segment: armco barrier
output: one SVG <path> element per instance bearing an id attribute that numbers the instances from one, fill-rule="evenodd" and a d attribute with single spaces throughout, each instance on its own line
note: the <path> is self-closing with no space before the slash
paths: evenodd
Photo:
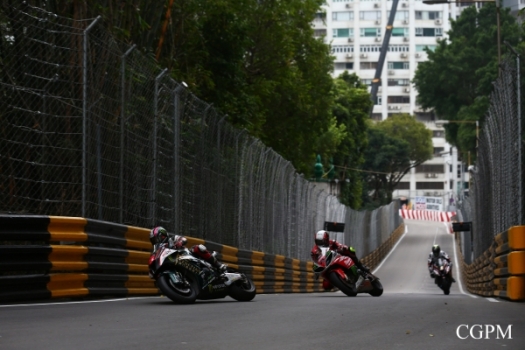
<path id="1" fill-rule="evenodd" d="M 525 226 L 515 226 L 502 233 L 495 236 L 493 244 L 480 256 L 470 265 L 463 263 L 463 277 L 466 282 L 469 292 L 484 296 L 492 296 L 499 297 L 516 301 L 525 300 Z"/>
<path id="2" fill-rule="evenodd" d="M 149 229 L 123 225 L 76 217 L 35 216 L 29 215 L 0 215 L 0 302 L 5 302 L 59 298 L 88 298 L 161 294 L 153 280 L 149 279 L 147 265 L 151 250 L 149 239 Z M 189 246 L 196 244 L 204 244 L 211 250 L 218 251 L 218 259 L 253 278 L 258 293 L 302 293 L 323 291 L 321 280 L 315 280 L 312 270 L 313 263 L 255 251 L 240 250 L 236 248 L 187 236 Z M 399 238 L 404 229 L 402 224 L 381 246 L 362 260 L 373 269 L 384 257 Z"/>

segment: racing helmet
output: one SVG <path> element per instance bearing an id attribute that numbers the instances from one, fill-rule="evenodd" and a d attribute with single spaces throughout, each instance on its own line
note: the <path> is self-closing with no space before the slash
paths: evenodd
<path id="1" fill-rule="evenodd" d="M 436 244 L 437 245 L 433 245 L 432 250 L 432 252 L 435 258 L 439 257 L 441 251 L 440 246 Z"/>
<path id="2" fill-rule="evenodd" d="M 322 247 L 328 247 L 329 245 L 329 234 L 328 232 L 324 230 L 321 230 L 317 232 L 315 236 L 315 244 Z"/>
<path id="3" fill-rule="evenodd" d="M 179 249 L 180 248 L 182 248 L 187 243 L 187 239 L 184 237 L 180 235 L 175 235 L 173 238 L 174 246 Z"/>
<path id="4" fill-rule="evenodd" d="M 150 232 L 150 241 L 153 245 L 161 243 L 166 242 L 169 236 L 168 231 L 164 228 L 160 226 L 153 228 Z"/>

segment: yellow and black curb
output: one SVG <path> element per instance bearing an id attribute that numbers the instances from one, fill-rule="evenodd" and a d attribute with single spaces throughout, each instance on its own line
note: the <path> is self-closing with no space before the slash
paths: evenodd
<path id="1" fill-rule="evenodd" d="M 525 226 L 515 226 L 495 236 L 494 241 L 488 249 L 472 263 L 468 265 L 463 262 L 463 273 L 469 292 L 480 295 L 489 297 L 494 296 L 516 301 L 520 301 L 525 300 Z"/>
<path id="2" fill-rule="evenodd" d="M 149 239 L 149 229 L 123 225 L 78 217 L 39 216 L 31 215 L 0 215 L 0 302 L 5 302 L 59 298 L 120 297 L 135 295 L 157 295 L 161 293 L 148 275 L 148 262 L 151 250 Z M 258 293 L 301 293 L 324 292 L 321 280 L 315 280 L 312 262 L 289 258 L 282 255 L 267 254 L 259 251 L 250 251 L 196 238 L 187 237 L 189 247 L 196 244 L 205 244 L 208 249 L 217 251 L 219 260 L 233 268 L 248 275 L 254 282 Z M 399 238 L 404 229 L 402 224 L 380 247 L 363 259 L 372 269 L 381 261 Z"/>

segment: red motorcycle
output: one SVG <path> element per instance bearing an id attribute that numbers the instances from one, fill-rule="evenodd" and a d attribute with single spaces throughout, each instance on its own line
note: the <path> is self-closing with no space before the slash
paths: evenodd
<path id="1" fill-rule="evenodd" d="M 452 264 L 445 259 L 440 258 L 434 260 L 432 266 L 432 270 L 431 274 L 435 279 L 436 286 L 437 284 L 440 289 L 442 289 L 445 295 L 450 295 L 450 289 L 452 282 L 452 278 L 451 274 L 452 268 Z"/>
<path id="2" fill-rule="evenodd" d="M 375 297 L 381 296 L 383 292 L 383 288 L 378 277 L 369 272 L 363 271 L 357 268 L 353 261 L 350 257 L 342 255 L 328 248 L 320 248 L 323 252 L 318 262 L 314 264 L 313 268 L 316 279 L 323 277 L 323 289 L 329 290 L 335 287 L 348 296 L 355 296 L 359 293 L 368 293 Z"/>

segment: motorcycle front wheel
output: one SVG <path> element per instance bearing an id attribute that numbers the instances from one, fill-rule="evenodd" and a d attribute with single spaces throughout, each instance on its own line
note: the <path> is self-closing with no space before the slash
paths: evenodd
<path id="1" fill-rule="evenodd" d="M 370 292 L 369 293 L 371 296 L 378 297 L 382 295 L 383 293 L 383 289 L 382 285 L 378 279 L 372 281 L 371 284 L 373 288 L 374 289 Z"/>
<path id="2" fill-rule="evenodd" d="M 185 283 L 175 283 L 170 279 L 170 275 L 164 272 L 157 280 L 157 285 L 161 292 L 174 302 L 181 304 L 190 304 L 194 303 L 198 295 L 196 285 L 196 281 L 194 281 L 190 278 L 186 277 L 185 279 Z"/>
<path id="3" fill-rule="evenodd" d="M 237 281 L 230 286 L 229 296 L 238 301 L 250 301 L 255 298 L 256 292 L 256 288 L 253 282 L 247 277 L 246 277 L 244 281 L 242 280 Z"/>
<path id="4" fill-rule="evenodd" d="M 330 272 L 328 276 L 329 281 L 337 288 L 346 295 L 348 296 L 352 296 L 352 297 L 357 295 L 357 290 L 355 286 L 355 284 L 349 283 L 341 279 L 341 277 L 335 272 Z"/>

